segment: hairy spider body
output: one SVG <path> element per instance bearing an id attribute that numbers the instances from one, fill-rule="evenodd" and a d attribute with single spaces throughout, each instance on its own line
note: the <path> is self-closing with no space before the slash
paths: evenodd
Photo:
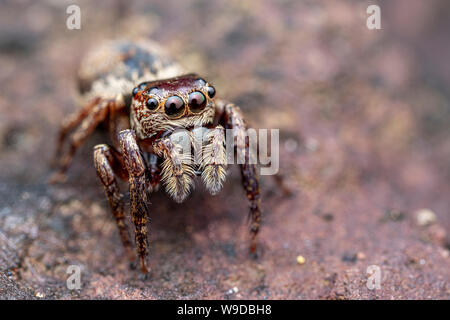
<path id="1" fill-rule="evenodd" d="M 60 168 L 51 178 L 52 182 L 62 181 L 77 149 L 89 136 L 99 124 L 106 124 L 111 139 L 110 144 L 101 144 L 94 147 L 94 164 L 106 195 L 112 213 L 116 220 L 122 242 L 133 261 L 134 256 L 125 222 L 124 204 L 117 180 L 121 179 L 129 182 L 131 220 L 134 225 L 135 239 L 142 272 L 147 273 L 146 258 L 148 250 L 147 235 L 148 218 L 150 213 L 149 200 L 151 192 L 156 191 L 161 183 L 169 195 L 177 202 L 182 202 L 192 190 L 195 176 L 200 176 L 208 191 L 213 195 L 220 191 L 226 177 L 225 129 L 232 129 L 235 137 L 237 152 L 246 160 L 241 166 L 242 181 L 250 206 L 252 240 L 250 248 L 254 254 L 260 222 L 260 198 L 256 166 L 250 163 L 249 146 L 245 139 L 247 127 L 239 108 L 233 104 L 216 98 L 214 86 L 195 74 L 185 74 L 182 69 L 166 55 L 162 49 L 152 42 L 147 40 L 135 42 L 119 41 L 109 42 L 93 51 L 82 62 L 79 75 L 79 88 L 84 105 L 80 110 L 63 121 L 58 140 L 56 159 Z M 185 129 L 189 145 L 201 153 L 195 160 L 191 153 L 183 152 L 176 129 Z M 71 131 L 68 149 L 63 153 L 64 142 Z"/>

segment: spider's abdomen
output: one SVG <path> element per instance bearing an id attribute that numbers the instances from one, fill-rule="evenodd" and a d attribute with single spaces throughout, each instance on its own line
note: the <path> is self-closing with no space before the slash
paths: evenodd
<path id="1" fill-rule="evenodd" d="M 181 67 L 168 56 L 160 46 L 149 40 L 142 40 L 134 42 L 123 40 L 109 41 L 97 47 L 88 54 L 81 63 L 79 74 L 79 89 L 83 97 L 89 99 L 94 97 L 113 98 L 120 94 L 126 95 L 131 93 L 132 89 L 138 84 L 145 81 L 150 81 L 177 76 L 183 73 Z"/>

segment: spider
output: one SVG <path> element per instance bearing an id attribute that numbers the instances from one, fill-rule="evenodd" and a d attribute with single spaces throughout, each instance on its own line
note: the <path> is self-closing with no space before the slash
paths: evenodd
<path id="1" fill-rule="evenodd" d="M 82 61 L 79 74 L 79 89 L 84 105 L 80 110 L 65 119 L 60 128 L 55 159 L 59 168 L 51 178 L 51 182 L 62 182 L 76 151 L 100 124 L 105 124 L 110 137 L 110 144 L 95 145 L 93 153 L 94 164 L 119 231 L 122 242 L 133 263 L 135 259 L 126 225 L 123 197 L 119 189 L 118 178 L 129 182 L 131 220 L 134 225 L 135 242 L 142 272 L 148 273 L 146 260 L 148 250 L 147 227 L 149 212 L 149 196 L 162 184 L 169 195 L 177 202 L 185 200 L 193 186 L 195 176 L 200 176 L 208 191 L 213 195 L 220 191 L 226 177 L 225 129 L 232 129 L 236 139 L 236 153 L 246 159 L 240 166 L 243 186 L 249 202 L 251 243 L 250 252 L 255 253 L 261 217 L 259 184 L 256 165 L 250 163 L 249 142 L 245 139 L 247 124 L 238 106 L 216 97 L 216 91 L 213 85 L 203 78 L 195 74 L 187 74 L 156 44 L 148 40 L 133 41 L 111 41 L 95 49 Z M 172 134 L 178 128 L 189 130 L 194 145 L 196 128 L 206 129 L 205 140 L 199 145 L 203 152 L 198 164 L 183 160 L 190 155 L 182 154 Z M 68 147 L 63 151 L 69 134 Z"/>

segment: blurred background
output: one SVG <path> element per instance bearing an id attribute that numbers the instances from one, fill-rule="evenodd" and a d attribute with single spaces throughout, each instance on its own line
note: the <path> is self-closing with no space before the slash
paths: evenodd
<path id="1" fill-rule="evenodd" d="M 267 0 L 255 1 L 220 0 L 216 1 L 55 1 L 0 0 L 0 298 L 227 299 L 406 299 L 449 299 L 450 199 L 450 3 L 444 0 L 332 1 Z M 99 132 L 77 154 L 66 184 L 51 186 L 47 184 L 57 129 L 63 117 L 77 108 L 75 76 L 82 56 L 105 39 L 147 37 L 160 42 L 187 70 L 199 73 L 215 85 L 219 96 L 231 100 L 240 106 L 254 128 L 280 128 L 280 167 L 295 195 L 285 198 L 270 177 L 261 177 L 264 212 L 259 259 L 248 258 L 247 205 L 237 168 L 232 169 L 223 192 L 215 197 L 208 196 L 199 184 L 191 199 L 178 206 L 160 192 L 152 197 L 150 248 L 151 275 L 147 280 L 130 270 L 93 166 L 91 151 L 95 144 L 105 142 L 105 137 Z M 81 8 L 81 30 L 66 29 L 66 7 L 75 3 Z M 66 289 L 67 266 L 82 266 L 82 289 Z M 366 28 L 367 7 L 373 3 L 381 7 L 381 31 Z M 381 289 L 367 289 L 367 266 L 375 265 L 381 269 Z"/>

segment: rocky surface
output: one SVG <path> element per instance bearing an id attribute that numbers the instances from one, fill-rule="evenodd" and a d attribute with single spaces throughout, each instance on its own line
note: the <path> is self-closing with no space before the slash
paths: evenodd
<path id="1" fill-rule="evenodd" d="M 366 1 L 163 1 L 150 3 L 100 2 L 79 1 L 82 12 L 82 30 L 66 30 L 66 4 L 53 1 L 2 2 L 0 16 L 0 299 L 429 299 L 449 299 L 450 200 L 449 77 L 448 5 L 447 1 L 400 0 L 382 4 L 382 31 L 369 31 L 366 27 Z M 164 44 L 185 67 L 204 75 L 215 84 L 219 95 L 239 104 L 256 128 L 280 128 L 281 169 L 296 195 L 285 198 L 270 176 L 261 178 L 265 213 L 258 260 L 248 257 L 247 206 L 237 168 L 232 168 L 223 192 L 211 198 L 199 183 L 193 196 L 183 204 L 175 204 L 161 192 L 151 197 L 150 276 L 145 279 L 129 266 L 92 164 L 91 147 L 106 140 L 100 131 L 78 153 L 66 184 L 47 185 L 57 128 L 63 116 L 76 109 L 74 76 L 82 54 L 104 38 L 148 36 Z M 73 265 L 81 267 L 81 289 L 72 291 L 67 287 L 68 267 Z M 372 270 L 380 270 L 380 288 L 371 290 L 366 286 Z"/>

